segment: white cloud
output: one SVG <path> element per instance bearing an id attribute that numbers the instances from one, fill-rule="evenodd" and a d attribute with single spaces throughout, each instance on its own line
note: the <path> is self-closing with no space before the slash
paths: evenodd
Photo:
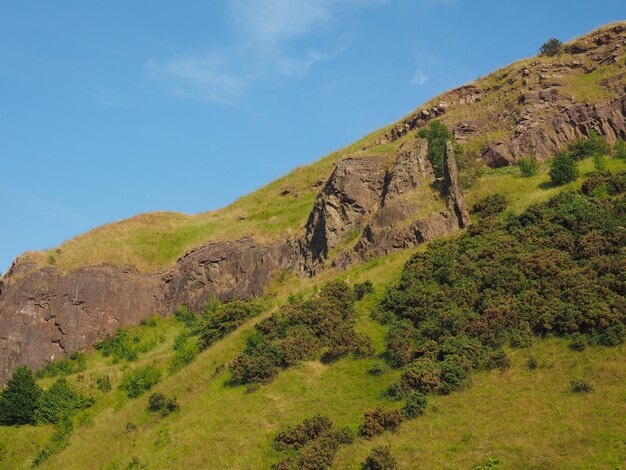
<path id="1" fill-rule="evenodd" d="M 428 76 L 423 73 L 423 72 L 418 70 L 414 75 L 412 79 L 411 78 L 411 83 L 412 83 L 419 86 L 424 85 L 428 80 Z"/>
<path id="2" fill-rule="evenodd" d="M 161 81 L 177 94 L 219 104 L 238 104 L 254 89 L 279 85 L 283 80 L 302 78 L 315 64 L 330 60 L 344 51 L 350 42 L 350 35 L 337 26 L 359 9 L 383 5 L 388 0 L 228 0 L 228 10 L 236 30 L 237 38 L 234 43 L 211 48 L 201 54 L 184 55 L 165 62 L 149 61 L 147 65 L 150 77 Z"/>

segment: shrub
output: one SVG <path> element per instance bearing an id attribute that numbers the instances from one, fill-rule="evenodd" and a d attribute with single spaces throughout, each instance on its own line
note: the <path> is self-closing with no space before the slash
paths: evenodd
<path id="1" fill-rule="evenodd" d="M 51 457 L 65 448 L 69 445 L 68 438 L 72 432 L 74 427 L 72 418 L 70 416 L 64 415 L 55 426 L 55 431 L 50 440 L 45 446 L 41 448 L 33 460 L 33 466 L 37 466 L 43 463 Z"/>
<path id="2" fill-rule="evenodd" d="M 605 329 L 599 336 L 598 341 L 601 345 L 609 347 L 613 347 L 623 343 L 626 337 L 626 328 L 623 324 L 619 323 Z"/>
<path id="3" fill-rule="evenodd" d="M 510 361 L 508 357 L 504 351 L 500 349 L 492 352 L 486 356 L 485 367 L 488 369 L 496 369 L 505 370 L 510 367 Z"/>
<path id="4" fill-rule="evenodd" d="M 154 413 L 160 412 L 162 416 L 166 416 L 173 412 L 178 411 L 180 407 L 175 397 L 167 397 L 163 394 L 158 392 L 150 395 L 148 402 L 147 410 Z"/>
<path id="5" fill-rule="evenodd" d="M 414 392 L 407 397 L 405 405 L 403 409 L 403 414 L 406 419 L 412 419 L 422 415 L 425 411 L 427 406 L 427 397 L 423 394 L 418 392 Z"/>
<path id="6" fill-rule="evenodd" d="M 521 158 L 518 163 L 520 170 L 521 175 L 524 177 L 531 177 L 537 175 L 539 170 L 539 165 L 537 159 L 534 157 L 528 157 L 524 158 Z"/>
<path id="7" fill-rule="evenodd" d="M 147 366 L 132 370 L 125 373 L 118 388 L 126 392 L 126 393 L 129 398 L 136 398 L 152 388 L 161 380 L 161 372 L 153 365 L 147 365 Z"/>
<path id="8" fill-rule="evenodd" d="M 382 375 L 386 373 L 389 369 L 384 363 L 376 363 L 370 367 L 367 371 L 367 373 L 373 376 L 377 377 Z"/>
<path id="9" fill-rule="evenodd" d="M 122 360 L 135 361 L 138 357 L 137 343 L 139 338 L 136 336 L 132 338 L 128 331 L 124 329 L 120 329 L 114 334 L 106 338 L 96 345 L 95 348 L 100 351 L 104 357 L 112 357 L 114 362 L 117 362 Z"/>
<path id="10" fill-rule="evenodd" d="M 567 153 L 575 160 L 581 160 L 585 158 L 600 155 L 608 155 L 610 152 L 610 147 L 603 137 L 594 131 L 590 131 L 588 138 L 578 140 L 569 144 L 567 148 Z"/>
<path id="11" fill-rule="evenodd" d="M 199 335 L 198 346 L 200 350 L 204 350 L 216 341 L 222 338 L 236 329 L 246 320 L 260 314 L 260 305 L 251 301 L 243 301 L 235 300 L 218 306 L 214 313 L 206 315 L 208 317 L 199 328 Z"/>
<path id="12" fill-rule="evenodd" d="M 473 213 L 480 217 L 491 217 L 500 213 L 505 210 L 508 204 L 507 198 L 504 195 L 496 193 L 497 194 L 492 194 L 485 197 L 475 203 L 472 209 Z"/>
<path id="13" fill-rule="evenodd" d="M 425 360 L 419 360 L 412 363 L 408 369 L 404 371 L 398 383 L 397 391 L 401 395 L 405 395 L 415 391 L 425 394 L 431 393 L 440 389 L 442 384 L 441 375 L 441 368 L 439 364 L 433 361 Z"/>
<path id="14" fill-rule="evenodd" d="M 84 371 L 86 368 L 86 356 L 80 352 L 73 352 L 69 357 L 53 362 L 47 364 L 38 370 L 35 374 L 37 378 L 51 377 L 55 377 L 60 375 L 65 376 Z"/>
<path id="15" fill-rule="evenodd" d="M 353 288 L 354 296 L 357 301 L 362 300 L 365 295 L 370 294 L 374 292 L 373 283 L 369 280 L 363 281 L 365 282 L 355 284 Z"/>
<path id="16" fill-rule="evenodd" d="M 397 468 L 397 464 L 395 459 L 391 453 L 390 446 L 377 446 L 379 447 L 374 447 L 362 465 L 362 470 L 392 470 Z"/>
<path id="17" fill-rule="evenodd" d="M 584 336 L 580 334 L 577 334 L 573 336 L 572 340 L 568 346 L 571 350 L 580 352 L 585 350 L 587 346 L 587 344 L 586 340 Z"/>
<path id="18" fill-rule="evenodd" d="M 318 438 L 332 429 L 332 421 L 328 418 L 317 414 L 316 416 L 306 419 L 300 424 L 293 427 L 289 427 L 274 437 L 274 446 L 277 450 L 300 449 L 313 440 Z"/>
<path id="19" fill-rule="evenodd" d="M 560 186 L 576 180 L 578 177 L 578 168 L 575 160 L 566 153 L 558 153 L 552 160 L 549 174 L 551 181 L 554 185 Z"/>
<path id="20" fill-rule="evenodd" d="M 534 370 L 538 368 L 538 362 L 535 357 L 531 356 L 528 360 L 527 362 L 527 366 L 530 370 Z"/>
<path id="21" fill-rule="evenodd" d="M 626 142 L 622 139 L 620 137 L 616 143 L 613 150 L 613 154 L 615 158 L 619 159 L 626 160 Z"/>
<path id="22" fill-rule="evenodd" d="M 454 357 L 446 357 L 446 359 L 440 363 L 441 376 L 441 384 L 438 390 L 439 393 L 444 394 L 448 394 L 456 390 L 460 390 L 468 387 L 471 383 L 471 376 L 468 374 L 471 367 L 463 358 L 452 356 Z"/>
<path id="23" fill-rule="evenodd" d="M 386 351 L 386 358 L 389 364 L 393 367 L 399 368 L 408 364 L 412 361 L 414 353 L 414 348 L 412 344 L 413 339 L 416 333 L 414 325 L 408 320 L 395 322 L 387 332 L 385 341 Z"/>
<path id="24" fill-rule="evenodd" d="M 545 56 L 552 57 L 560 54 L 561 52 L 563 43 L 559 39 L 551 38 L 543 44 L 540 48 L 540 55 Z"/>
<path id="25" fill-rule="evenodd" d="M 442 178 L 444 174 L 444 163 L 446 143 L 454 138 L 453 133 L 442 123 L 436 120 L 432 120 L 427 126 L 423 127 L 418 131 L 417 136 L 428 139 L 428 157 L 433 167 L 436 178 Z"/>
<path id="26" fill-rule="evenodd" d="M 570 382 L 570 387 L 572 392 L 577 393 L 587 393 L 591 392 L 595 389 L 593 385 L 590 381 L 583 379 L 576 379 L 571 381 Z"/>
<path id="27" fill-rule="evenodd" d="M 296 460 L 296 468 L 304 470 L 324 470 L 330 468 L 334 460 L 335 455 L 341 442 L 331 436 L 323 436 L 303 448 Z"/>
<path id="28" fill-rule="evenodd" d="M 364 423 L 360 428 L 360 434 L 364 437 L 369 439 L 386 431 L 396 432 L 403 420 L 402 412 L 400 410 L 392 409 L 388 409 L 381 407 L 376 407 L 375 409 L 366 411 L 364 415 Z"/>
<path id="29" fill-rule="evenodd" d="M 70 417 L 78 410 L 87 408 L 93 404 L 93 400 L 82 396 L 70 387 L 65 378 L 58 378 L 49 389 L 41 393 L 38 403 L 38 407 L 36 415 L 38 422 L 56 424 L 65 417 Z"/>
<path id="30" fill-rule="evenodd" d="M 34 424 L 36 421 L 36 414 L 41 390 L 36 383 L 33 372 L 27 366 L 19 366 L 13 373 L 0 393 L 0 424 L 7 425 Z"/>
<path id="31" fill-rule="evenodd" d="M 175 354 L 171 361 L 170 366 L 170 371 L 174 372 L 179 370 L 193 361 L 199 352 L 197 342 L 187 340 L 183 345 L 179 345 L 178 349 L 175 350 Z"/>

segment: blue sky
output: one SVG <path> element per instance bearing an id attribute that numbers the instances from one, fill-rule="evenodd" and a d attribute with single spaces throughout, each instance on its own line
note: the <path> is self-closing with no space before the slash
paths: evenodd
<path id="1" fill-rule="evenodd" d="M 396 120 L 439 92 L 465 83 L 517 59 L 534 55 L 543 41 L 554 36 L 566 41 L 605 23 L 626 18 L 624 0 L 571 1 L 391 0 L 240 0 L 167 2 L 151 0 L 66 1 L 0 0 L 0 272 L 8 268 L 13 258 L 26 250 L 48 248 L 99 225 L 149 211 L 168 210 L 192 213 L 218 208 L 302 164 L 311 162 L 379 127 Z"/>

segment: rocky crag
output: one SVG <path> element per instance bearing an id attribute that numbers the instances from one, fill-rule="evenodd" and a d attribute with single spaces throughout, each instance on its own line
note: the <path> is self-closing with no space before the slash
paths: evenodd
<path id="1" fill-rule="evenodd" d="M 187 253 L 167 272 L 149 275 L 109 266 L 89 266 L 64 274 L 53 267 L 40 268 L 33 264 L 16 261 L 0 284 L 0 381 L 4 381 L 15 367 L 21 364 L 36 368 L 74 351 L 88 347 L 121 326 L 136 324 L 152 314 L 168 315 L 181 303 L 197 310 L 202 308 L 209 294 L 225 299 L 259 296 L 271 277 L 279 270 L 287 270 L 302 276 L 314 275 L 328 264 L 330 252 L 353 230 L 364 231 L 354 251 L 343 251 L 333 264 L 344 267 L 355 261 L 411 246 L 462 228 L 469 222 L 451 146 L 446 155 L 446 175 L 442 191 L 448 207 L 399 229 L 400 223 L 410 220 L 417 205 L 404 201 L 403 196 L 420 185 L 433 183 L 433 172 L 427 157 L 427 142 L 421 138 L 404 143 L 391 170 L 386 168 L 382 159 L 372 156 L 345 159 L 339 162 L 318 196 L 310 215 L 304 238 L 271 244 L 258 244 L 249 239 L 212 243 Z"/>

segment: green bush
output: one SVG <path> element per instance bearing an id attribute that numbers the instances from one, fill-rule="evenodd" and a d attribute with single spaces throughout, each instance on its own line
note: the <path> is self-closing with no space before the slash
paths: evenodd
<path id="1" fill-rule="evenodd" d="M 149 365 L 126 372 L 123 377 L 118 388 L 125 392 L 129 398 L 136 398 L 152 388 L 161 380 L 161 372 L 153 365 Z"/>
<path id="2" fill-rule="evenodd" d="M 527 361 L 527 365 L 528 369 L 533 370 L 534 370 L 538 368 L 538 362 L 535 357 L 531 356 Z"/>
<path id="3" fill-rule="evenodd" d="M 35 374 L 37 378 L 65 376 L 84 371 L 86 368 L 86 356 L 80 352 L 73 352 L 69 357 L 61 359 L 57 361 L 48 363 L 43 367 L 38 370 Z"/>
<path id="4" fill-rule="evenodd" d="M 604 346 L 611 347 L 617 346 L 623 343 L 626 337 L 626 327 L 621 323 L 617 323 L 617 324 L 610 326 L 600 333 L 598 340 L 599 344 Z"/>
<path id="5" fill-rule="evenodd" d="M 531 177 L 537 175 L 539 170 L 539 165 L 537 159 L 534 157 L 528 157 L 524 158 L 521 158 L 518 163 L 520 170 L 521 175 L 524 177 Z"/>
<path id="6" fill-rule="evenodd" d="M 289 427 L 275 436 L 274 441 L 274 447 L 278 450 L 283 450 L 292 449 L 297 450 L 326 433 L 330 431 L 333 425 L 332 421 L 329 418 L 319 415 L 305 419 L 302 424 L 297 425 L 293 427 Z"/>
<path id="7" fill-rule="evenodd" d="M 377 446 L 379 447 L 374 447 L 362 465 L 362 470 L 393 470 L 397 468 L 397 463 L 391 452 L 390 446 Z"/>
<path id="8" fill-rule="evenodd" d="M 247 320 L 261 313 L 261 305 L 252 301 L 248 301 L 232 300 L 234 301 L 219 305 L 214 312 L 206 315 L 202 325 L 198 327 L 199 333 L 198 346 L 200 350 L 204 350 L 218 340 L 222 338 L 236 329 Z"/>
<path id="9" fill-rule="evenodd" d="M 412 419 L 422 415 L 425 411 L 427 406 L 427 399 L 426 395 L 418 392 L 414 392 L 409 395 L 406 400 L 405 405 L 403 409 L 403 414 L 406 419 Z"/>
<path id="10" fill-rule="evenodd" d="M 182 345 L 175 349 L 175 353 L 170 363 L 170 371 L 174 372 L 179 370 L 193 361 L 199 352 L 196 340 L 188 340 Z"/>
<path id="11" fill-rule="evenodd" d="M 474 213 L 479 217 L 491 217 L 504 211 L 508 204 L 508 200 L 504 195 L 496 193 L 487 196 L 481 199 L 474 204 L 472 211 Z"/>
<path id="12" fill-rule="evenodd" d="M 572 337 L 572 340 L 568 346 L 571 350 L 580 352 L 585 350 L 587 346 L 587 342 L 584 336 L 585 335 L 577 334 Z"/>
<path id="13" fill-rule="evenodd" d="M 416 334 L 415 328 L 411 321 L 407 320 L 403 320 L 394 323 L 388 331 L 385 338 L 386 354 L 386 361 L 393 367 L 398 368 L 403 367 L 411 362 L 415 353 L 415 348 L 413 344 L 413 340 Z"/>
<path id="14" fill-rule="evenodd" d="M 396 393 L 400 396 L 406 395 L 412 392 L 419 392 L 424 394 L 428 394 L 440 390 L 442 385 L 441 374 L 441 368 L 438 362 L 426 360 L 419 360 L 414 362 L 404 371 L 399 380 Z"/>
<path id="15" fill-rule="evenodd" d="M 397 431 L 403 420 L 403 415 L 400 410 L 392 409 L 388 409 L 381 407 L 377 407 L 371 410 L 367 410 L 364 415 L 364 422 L 359 431 L 360 435 L 368 439 L 369 439 L 386 431 Z"/>
<path id="16" fill-rule="evenodd" d="M 159 412 L 162 416 L 166 416 L 173 412 L 178 411 L 180 407 L 175 397 L 168 397 L 161 393 L 157 392 L 150 395 L 148 402 L 147 411 L 154 413 Z"/>
<path id="17" fill-rule="evenodd" d="M 63 418 L 72 416 L 76 411 L 87 408 L 93 404 L 93 399 L 87 398 L 75 391 L 67 382 L 65 378 L 59 378 L 51 385 L 49 389 L 42 392 L 39 398 L 36 416 L 38 422 L 56 424 L 60 422 Z"/>
<path id="18" fill-rule="evenodd" d="M 620 137 L 616 143 L 613 150 L 613 156 L 618 159 L 626 160 L 626 143 L 623 138 L 622 140 Z"/>
<path id="19" fill-rule="evenodd" d="M 578 140 L 569 144 L 567 148 L 567 152 L 572 159 L 576 160 L 580 160 L 598 155 L 604 156 L 609 154 L 611 150 L 609 144 L 604 139 L 604 138 L 594 131 L 590 131 L 588 138 Z"/>
<path id="20" fill-rule="evenodd" d="M 487 355 L 485 363 L 485 367 L 488 369 L 496 369 L 505 370 L 510 367 L 510 361 L 506 353 L 502 350 L 496 350 Z"/>
<path id="21" fill-rule="evenodd" d="M 13 373 L 0 393 L 0 424 L 7 425 L 34 424 L 36 421 L 36 416 L 41 390 L 36 383 L 33 372 L 27 366 L 19 366 Z"/>
<path id="22" fill-rule="evenodd" d="M 598 171 L 605 171 L 607 167 L 606 158 L 604 155 L 600 154 L 597 154 L 593 155 L 593 162 L 594 168 Z"/>
<path id="23" fill-rule="evenodd" d="M 436 120 L 432 120 L 427 126 L 420 128 L 417 135 L 428 140 L 428 157 L 432 165 L 436 177 L 441 179 L 444 175 L 444 169 L 445 149 L 448 140 L 453 140 L 454 136 L 452 132 L 442 123 Z"/>
<path id="24" fill-rule="evenodd" d="M 320 470 L 324 470 L 331 467 L 338 449 L 341 442 L 333 436 L 325 435 L 311 442 L 310 444 L 303 448 L 295 462 L 295 468 L 299 469 Z"/>
<path id="25" fill-rule="evenodd" d="M 368 374 L 377 377 L 385 374 L 390 369 L 383 363 L 376 363 L 370 367 L 367 371 Z"/>
<path id="26" fill-rule="evenodd" d="M 555 38 L 551 38 L 543 44 L 540 48 L 540 55 L 545 56 L 552 57 L 560 54 L 562 50 L 562 46 L 563 44 L 560 40 Z"/>
<path id="27" fill-rule="evenodd" d="M 95 382 L 96 387 L 99 391 L 104 392 L 108 392 L 112 389 L 112 385 L 110 376 L 108 375 L 103 374 L 97 376 Z"/>
<path id="28" fill-rule="evenodd" d="M 138 344 L 140 340 L 138 336 L 131 336 L 127 330 L 120 328 L 113 335 L 108 337 L 96 344 L 95 348 L 100 351 L 104 357 L 112 357 L 115 364 L 121 360 L 134 361 L 138 358 Z"/>
<path id="29" fill-rule="evenodd" d="M 354 296 L 356 301 L 362 300 L 365 296 L 374 292 L 373 283 L 369 280 L 363 281 L 365 282 L 355 284 L 353 288 Z"/>
<path id="30" fill-rule="evenodd" d="M 591 392 L 595 389 L 593 385 L 590 381 L 583 379 L 576 379 L 571 381 L 570 382 L 570 387 L 572 392 L 577 393 L 587 393 Z"/>
<path id="31" fill-rule="evenodd" d="M 552 183 L 558 186 L 566 184 L 575 180 L 578 178 L 578 170 L 576 162 L 568 153 L 559 153 L 552 159 L 549 174 Z"/>

